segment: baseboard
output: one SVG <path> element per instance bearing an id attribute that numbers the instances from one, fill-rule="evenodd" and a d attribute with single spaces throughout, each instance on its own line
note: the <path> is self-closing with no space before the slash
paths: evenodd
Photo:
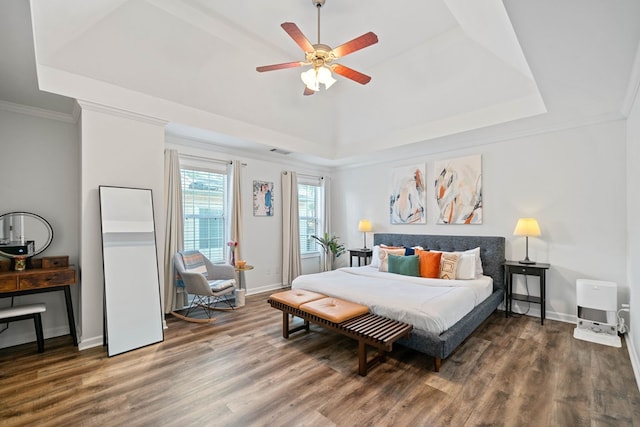
<path id="1" fill-rule="evenodd" d="M 84 339 L 84 337 L 79 343 L 78 348 L 80 351 L 95 347 L 102 346 L 104 342 L 104 339 L 102 335 L 94 337 L 88 339 Z"/>
<path id="2" fill-rule="evenodd" d="M 33 342 L 35 344 L 36 340 L 35 333 L 33 326 L 33 321 L 29 321 L 29 325 L 31 329 L 30 331 L 25 330 L 25 332 L 8 335 L 6 336 L 6 340 L 3 339 L 2 345 L 0 348 L 6 348 Z M 43 329 L 43 334 L 45 339 L 61 336 L 69 335 L 69 328 L 65 326 L 61 326 L 59 327 Z M 46 348 L 46 342 L 45 344 L 45 350 Z"/>
<path id="3" fill-rule="evenodd" d="M 247 290 L 247 294 L 245 295 L 253 295 L 262 293 L 282 290 L 284 288 L 288 288 L 288 286 L 284 286 L 280 283 L 276 283 L 278 284 L 272 284 L 259 287 L 250 289 Z"/>
<path id="4" fill-rule="evenodd" d="M 624 334 L 624 338 L 626 342 L 628 351 L 636 382 L 638 388 L 640 391 L 640 360 L 636 351 L 636 347 L 634 342 L 629 333 Z"/>
<path id="5" fill-rule="evenodd" d="M 529 307 L 527 307 L 527 303 L 520 303 L 521 307 L 515 300 L 513 303 L 513 309 L 512 309 L 515 314 L 525 315 L 539 318 L 541 313 L 540 308 L 537 304 L 533 304 Z M 574 314 L 559 313 L 555 312 L 547 311 L 546 313 L 545 320 L 553 320 L 572 324 L 576 324 L 576 315 Z"/>

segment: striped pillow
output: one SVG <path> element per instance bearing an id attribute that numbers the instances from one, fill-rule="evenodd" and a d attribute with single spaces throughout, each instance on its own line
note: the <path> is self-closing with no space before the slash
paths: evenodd
<path id="1" fill-rule="evenodd" d="M 203 274 L 205 278 L 207 278 L 208 272 L 205 264 L 204 257 L 199 251 L 186 251 L 181 253 L 184 265 L 186 271 L 191 272 L 199 273 Z"/>

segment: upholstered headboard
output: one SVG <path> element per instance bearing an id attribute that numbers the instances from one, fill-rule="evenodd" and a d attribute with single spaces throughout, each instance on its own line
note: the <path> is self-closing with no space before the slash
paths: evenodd
<path id="1" fill-rule="evenodd" d="M 494 290 L 504 288 L 504 269 L 503 265 L 505 260 L 505 237 L 483 236 L 459 236 L 383 233 L 376 233 L 374 236 L 374 245 L 385 244 L 391 246 L 422 246 L 424 249 L 446 251 L 462 251 L 480 247 L 480 253 L 484 274 L 493 278 L 493 284 Z"/>

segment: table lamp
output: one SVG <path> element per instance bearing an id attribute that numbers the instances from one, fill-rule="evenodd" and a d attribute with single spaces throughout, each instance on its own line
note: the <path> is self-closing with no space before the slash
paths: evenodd
<path id="1" fill-rule="evenodd" d="M 366 242 L 366 233 L 371 231 L 372 229 L 371 222 L 368 220 L 364 219 L 359 221 L 358 228 L 359 231 L 364 233 L 364 249 L 367 249 Z"/>
<path id="2" fill-rule="evenodd" d="M 526 236 L 526 255 L 524 260 L 519 261 L 519 263 L 524 264 L 535 264 L 535 261 L 530 260 L 528 256 L 528 237 L 532 236 L 536 237 L 541 235 L 540 229 L 536 219 L 532 218 L 520 218 L 517 223 L 513 234 L 516 236 Z"/>

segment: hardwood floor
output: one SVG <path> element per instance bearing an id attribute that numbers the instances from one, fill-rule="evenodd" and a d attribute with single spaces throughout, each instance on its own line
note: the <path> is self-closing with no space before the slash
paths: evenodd
<path id="1" fill-rule="evenodd" d="M 444 361 L 440 373 L 433 372 L 433 359 L 398 345 L 384 363 L 373 368 L 365 378 L 357 375 L 357 342 L 317 327 L 286 340 L 281 337 L 281 313 L 266 304 L 267 295 L 247 296 L 247 305 L 233 312 L 220 312 L 214 324 L 192 324 L 168 316 L 164 342 L 110 358 L 103 347 L 78 352 L 68 336 L 45 340 L 45 354 L 36 353 L 35 343 L 0 350 L 0 425 L 75 426 L 247 426 L 251 425 L 308 426 L 621 426 L 640 425 L 640 394 L 634 378 L 626 347 L 619 349 L 577 340 L 572 337 L 573 325 L 552 321 L 541 326 L 537 318 L 523 317 L 505 319 L 502 312 L 496 313 L 449 358 Z"/>

